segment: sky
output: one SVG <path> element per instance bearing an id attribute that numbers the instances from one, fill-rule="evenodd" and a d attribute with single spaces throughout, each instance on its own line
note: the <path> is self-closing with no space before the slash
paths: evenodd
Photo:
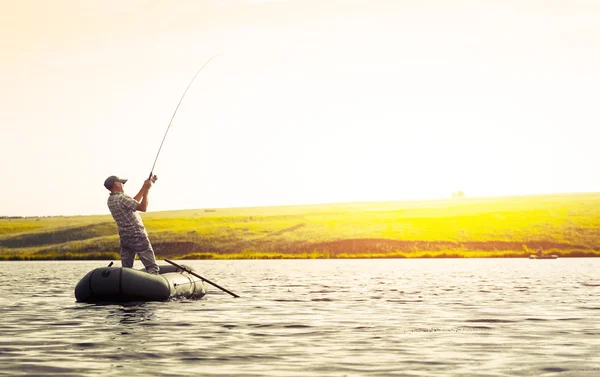
<path id="1" fill-rule="evenodd" d="M 113 174 L 129 179 L 124 191 L 133 197 L 149 174 L 174 111 L 195 72 L 215 55 L 193 82 L 178 108 L 153 171 L 159 177 L 150 194 L 149 211 L 366 201 L 447 198 L 460 189 L 468 196 L 495 196 L 599 191 L 597 136 L 600 121 L 600 2 L 593 0 L 469 0 L 287 0 L 272 1 L 124 0 L 0 0 L 0 158 L 2 162 L 0 216 L 107 215 L 105 178 Z"/>

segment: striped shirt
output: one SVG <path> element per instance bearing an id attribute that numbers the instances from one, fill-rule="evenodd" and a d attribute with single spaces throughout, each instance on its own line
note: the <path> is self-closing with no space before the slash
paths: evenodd
<path id="1" fill-rule="evenodd" d="M 116 222 L 118 227 L 119 235 L 127 237 L 148 236 L 141 218 L 137 211 L 138 201 L 120 192 L 112 192 L 109 197 L 107 203 L 112 216 Z"/>

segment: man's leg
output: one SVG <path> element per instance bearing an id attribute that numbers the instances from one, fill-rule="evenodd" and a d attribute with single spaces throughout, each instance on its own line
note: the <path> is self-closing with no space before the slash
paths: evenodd
<path id="1" fill-rule="evenodd" d="M 121 238 L 120 243 L 120 253 L 121 257 L 122 267 L 132 268 L 134 263 L 135 256 L 135 252 L 131 246 L 131 240 Z"/>
<path id="2" fill-rule="evenodd" d="M 152 247 L 148 238 L 146 237 L 141 237 L 137 239 L 135 249 L 140 258 L 148 273 L 158 274 L 159 268 L 156 262 L 155 255 Z"/>

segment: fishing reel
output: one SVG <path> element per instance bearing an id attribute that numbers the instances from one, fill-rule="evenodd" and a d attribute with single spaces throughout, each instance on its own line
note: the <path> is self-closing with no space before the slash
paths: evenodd
<path id="1" fill-rule="evenodd" d="M 158 178 L 157 179 L 157 175 L 153 175 L 151 178 L 152 183 L 155 183 L 156 182 Z"/>

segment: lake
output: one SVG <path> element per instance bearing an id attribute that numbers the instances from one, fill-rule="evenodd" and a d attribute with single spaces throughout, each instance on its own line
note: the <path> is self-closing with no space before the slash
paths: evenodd
<path id="1" fill-rule="evenodd" d="M 201 275 L 243 297 L 235 298 L 209 285 L 204 299 L 119 305 L 94 305 L 75 302 L 73 291 L 77 282 L 90 270 L 109 264 L 103 261 L 0 262 L 0 316 L 3 320 L 0 335 L 0 376 L 10 376 L 356 376 L 600 376 L 600 258 L 546 260 L 512 259 L 402 259 L 358 260 L 182 261 L 198 270 Z"/>

